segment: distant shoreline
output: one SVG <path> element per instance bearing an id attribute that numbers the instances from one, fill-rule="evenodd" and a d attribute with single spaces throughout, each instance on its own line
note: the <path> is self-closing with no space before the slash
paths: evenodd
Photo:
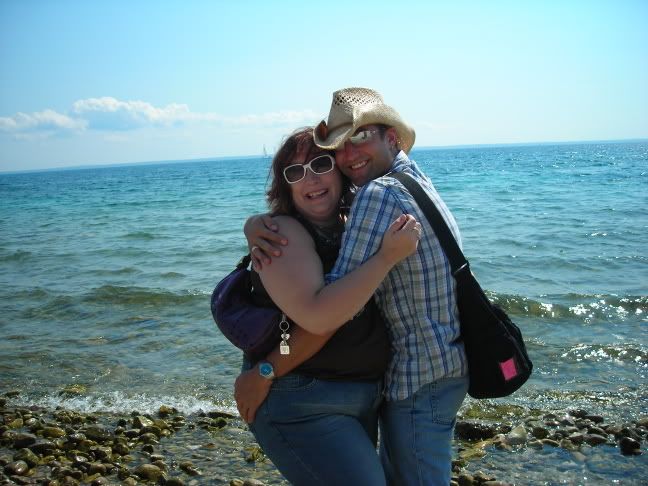
<path id="1" fill-rule="evenodd" d="M 127 162 L 104 164 L 81 165 L 71 166 L 60 166 L 36 169 L 16 170 L 8 170 L 0 169 L 0 175 L 20 174 L 77 170 L 111 168 L 116 167 L 157 165 L 170 164 L 179 164 L 201 162 L 249 159 L 257 159 L 266 157 L 271 158 L 272 154 L 268 155 L 258 154 L 256 155 L 224 156 L 209 157 L 189 159 L 150 161 Z M 411 152 L 415 154 L 420 151 L 429 150 L 451 150 L 517 147 L 544 146 L 552 146 L 575 145 L 637 143 L 648 142 L 648 138 L 632 139 L 592 140 L 528 142 L 481 144 L 470 144 L 450 145 L 428 146 L 414 147 Z"/>

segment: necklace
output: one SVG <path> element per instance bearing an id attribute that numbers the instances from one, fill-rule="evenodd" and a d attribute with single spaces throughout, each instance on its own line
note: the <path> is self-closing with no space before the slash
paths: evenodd
<path id="1" fill-rule="evenodd" d="M 312 226 L 317 234 L 321 239 L 327 246 L 339 246 L 341 242 L 341 238 L 344 231 L 344 223 L 341 218 L 332 224 L 326 225 L 317 225 L 313 223 Z"/>

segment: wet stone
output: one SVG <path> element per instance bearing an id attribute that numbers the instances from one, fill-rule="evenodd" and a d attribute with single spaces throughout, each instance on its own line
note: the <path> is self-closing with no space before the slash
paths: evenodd
<path id="1" fill-rule="evenodd" d="M 543 439 L 547 437 L 549 435 L 549 431 L 545 428 L 541 426 L 537 426 L 532 429 L 532 435 L 537 439 Z"/>
<path id="2" fill-rule="evenodd" d="M 599 427 L 594 427 L 594 426 L 588 428 L 588 433 L 593 434 L 604 436 L 608 435 L 607 434 L 607 432 L 601 428 Z"/>
<path id="3" fill-rule="evenodd" d="M 594 446 L 602 444 L 609 442 L 608 441 L 607 437 L 595 434 L 586 434 L 584 437 L 585 443 L 586 441 L 589 445 Z"/>
<path id="4" fill-rule="evenodd" d="M 29 469 L 28 464 L 24 461 L 19 460 L 10 463 L 5 466 L 4 470 L 8 475 L 12 475 L 21 476 L 25 475 Z"/>
<path id="5" fill-rule="evenodd" d="M 112 438 L 110 431 L 106 428 L 102 426 L 96 425 L 87 426 L 83 431 L 87 438 L 101 443 L 108 440 Z"/>
<path id="6" fill-rule="evenodd" d="M 144 464 L 135 468 L 133 471 L 134 474 L 143 479 L 151 481 L 157 481 L 162 476 L 163 472 L 160 468 L 151 464 Z"/>
<path id="7" fill-rule="evenodd" d="M 149 427 L 153 425 L 153 421 L 144 416 L 139 415 L 135 417 L 134 416 L 132 423 L 133 427 L 139 429 L 146 427 Z"/>
<path id="8" fill-rule="evenodd" d="M 506 443 L 512 446 L 525 444 L 528 436 L 525 428 L 521 424 L 512 430 L 506 437 Z"/>
<path id="9" fill-rule="evenodd" d="M 640 442 L 634 439 L 627 437 L 622 437 L 619 443 L 620 450 L 623 455 L 638 455 L 642 454 Z"/>
<path id="10" fill-rule="evenodd" d="M 584 417 L 585 418 L 593 422 L 594 423 L 601 423 L 604 421 L 604 417 L 603 417 L 599 415 L 589 415 L 589 414 Z"/>
<path id="11" fill-rule="evenodd" d="M 496 433 L 494 427 L 477 422 L 459 421 L 455 427 L 455 434 L 460 438 L 466 440 L 485 440 L 494 437 Z"/>
<path id="12" fill-rule="evenodd" d="M 180 478 L 176 477 L 171 477 L 173 478 L 168 478 L 165 483 L 165 486 L 183 486 L 185 485 L 184 481 Z"/>
<path id="13" fill-rule="evenodd" d="M 13 443 L 15 448 L 20 449 L 26 447 L 33 444 L 37 441 L 37 437 L 35 435 L 27 433 L 17 433 L 13 438 Z"/>
<path id="14" fill-rule="evenodd" d="M 29 449 L 23 448 L 18 451 L 14 456 L 14 461 L 23 461 L 27 463 L 30 467 L 34 467 L 40 463 L 40 458 Z"/>

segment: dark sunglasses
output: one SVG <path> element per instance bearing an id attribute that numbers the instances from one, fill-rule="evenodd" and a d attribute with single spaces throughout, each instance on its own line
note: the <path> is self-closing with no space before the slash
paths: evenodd
<path id="1" fill-rule="evenodd" d="M 313 173 L 318 175 L 325 174 L 333 170 L 335 166 L 335 160 L 331 155 L 325 154 L 314 158 L 305 164 L 292 164 L 283 169 L 284 179 L 290 184 L 296 183 L 304 179 L 306 175 L 306 168 L 310 169 Z"/>

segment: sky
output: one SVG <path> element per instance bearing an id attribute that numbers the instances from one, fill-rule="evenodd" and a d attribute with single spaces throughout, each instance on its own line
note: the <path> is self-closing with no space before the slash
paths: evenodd
<path id="1" fill-rule="evenodd" d="M 334 90 L 354 85 L 375 88 L 417 132 L 416 147 L 648 138 L 648 0 L 444 1 L 424 0 L 307 2 L 303 0 L 174 1 L 0 0 L 0 171 L 32 170 L 45 168 L 251 155 L 275 151 L 283 136 L 298 127 L 315 124 L 327 116 Z"/>

